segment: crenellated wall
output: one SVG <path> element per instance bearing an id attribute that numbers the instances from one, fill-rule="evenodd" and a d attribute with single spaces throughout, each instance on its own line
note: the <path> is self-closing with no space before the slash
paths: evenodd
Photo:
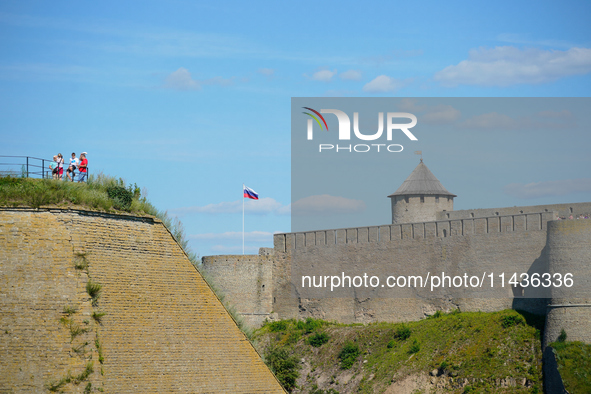
<path id="1" fill-rule="evenodd" d="M 286 239 L 292 237 L 291 247 L 298 250 L 311 246 L 326 246 L 357 243 L 388 242 L 395 242 L 399 240 L 414 239 L 443 238 L 455 236 L 484 235 L 503 233 L 514 233 L 534 231 L 545 231 L 547 222 L 558 217 L 556 212 L 542 212 L 504 215 L 498 216 L 469 218 L 456 220 L 448 219 L 436 221 L 351 228 L 326 230 L 310 232 L 275 234 L 274 239 L 275 252 L 287 252 Z"/>
<path id="2" fill-rule="evenodd" d="M 469 297 L 432 297 L 382 298 L 369 296 L 359 290 L 352 290 L 350 297 L 316 299 L 300 295 L 293 278 L 299 275 L 298 265 L 303 265 L 305 273 L 316 268 L 326 275 L 334 274 L 324 267 L 363 267 L 364 272 L 384 272 L 388 273 L 409 272 L 410 266 L 417 275 L 444 271 L 450 275 L 461 275 L 466 272 L 472 273 L 529 272 L 533 266 L 536 270 L 545 269 L 547 262 L 545 254 L 547 223 L 557 217 L 553 211 L 536 213 L 380 226 L 330 230 L 302 233 L 275 234 L 274 239 L 275 247 L 273 309 L 282 318 L 304 318 L 310 316 L 343 322 L 408 321 L 422 318 L 438 309 L 449 309 L 458 307 L 466 311 L 492 311 L 509 308 L 517 308 L 540 314 L 545 313 L 546 300 L 538 298 L 522 298 L 516 290 L 508 286 L 498 296 L 485 298 Z M 297 264 L 294 264 L 294 254 L 297 254 Z"/>
<path id="3" fill-rule="evenodd" d="M 83 392 L 87 385 L 112 393 L 216 392 L 223 393 L 255 393 L 284 392 L 255 350 L 163 224 L 155 218 L 108 214 L 78 210 L 0 208 L 0 392 L 41 392 L 69 376 L 85 378 L 77 384 L 71 379 L 58 388 L 65 392 Z M 101 294 L 94 305 L 86 289 L 89 279 L 102 285 Z M 99 324 L 91 315 L 95 312 L 105 313 Z M 93 370 L 87 377 L 83 374 L 89 362 Z M 85 331 L 74 336 L 76 327 Z"/>
<path id="4" fill-rule="evenodd" d="M 441 211 L 437 213 L 437 220 L 458 219 L 469 219 L 475 217 L 485 217 L 504 216 L 518 214 L 525 214 L 543 212 L 556 212 L 557 217 L 569 218 L 572 214 L 574 218 L 582 214 L 591 214 L 591 203 L 585 203 L 556 204 L 532 206 L 520 206 L 497 208 L 476 209 L 472 210 Z"/>
<path id="5" fill-rule="evenodd" d="M 265 272 L 265 282 L 271 281 L 273 299 L 267 309 L 275 313 L 268 317 L 281 319 L 314 317 L 343 322 L 407 321 L 420 319 L 440 309 L 447 310 L 459 307 L 463 311 L 494 311 L 511 308 L 547 315 L 546 341 L 553 341 L 565 329 L 569 339 L 591 342 L 591 251 L 591 219 L 558 220 L 559 218 L 591 213 L 591 202 L 540 206 L 442 212 L 437 215 L 441 220 L 434 221 L 280 234 L 274 234 L 274 256 L 258 272 Z M 338 271 L 350 267 L 394 273 L 412 269 L 414 273 L 443 272 L 453 276 L 476 272 L 497 273 L 574 273 L 585 297 L 573 297 L 573 292 L 561 293 L 542 287 L 507 286 L 491 297 L 451 295 L 440 297 L 413 296 L 392 298 L 379 297 L 379 288 L 368 294 L 358 289 L 346 289 L 346 296 L 314 297 L 303 292 L 296 279 L 302 273 L 297 267 L 303 263 L 307 275 L 333 275 L 332 267 Z M 204 257 L 211 270 L 218 272 L 216 282 L 222 284 L 237 280 L 227 278 L 258 278 L 253 267 L 262 261 L 260 255 L 247 258 L 243 266 L 222 260 L 229 256 Z M 241 283 L 237 285 L 225 285 L 228 297 L 240 305 L 255 304 L 262 300 L 255 292 L 233 291 L 249 285 Z"/>

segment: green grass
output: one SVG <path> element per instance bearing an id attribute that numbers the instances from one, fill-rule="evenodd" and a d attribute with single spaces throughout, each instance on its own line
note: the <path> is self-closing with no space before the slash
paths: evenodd
<path id="1" fill-rule="evenodd" d="M 97 322 L 95 323 L 101 324 L 103 316 L 107 314 L 106 313 L 101 311 L 93 311 L 92 316 L 92 318 Z"/>
<path id="2" fill-rule="evenodd" d="M 550 344 L 555 350 L 559 371 L 563 380 L 565 387 L 569 392 L 574 394 L 581 393 L 591 393 L 591 345 L 576 341 L 574 342 L 567 342 L 563 341 Z"/>
<path id="3" fill-rule="evenodd" d="M 92 300 L 92 306 L 96 306 L 98 302 L 98 297 L 99 299 L 102 287 L 101 283 L 95 282 L 89 278 L 88 283 L 87 281 L 86 288 L 87 292 L 91 298 Z"/>
<path id="4" fill-rule="evenodd" d="M 76 313 L 77 312 L 77 308 L 74 306 L 65 306 L 63 310 L 63 314 L 64 313 L 68 315 L 71 315 Z"/>
<path id="5" fill-rule="evenodd" d="M 154 208 L 145 199 L 140 197 L 140 192 L 136 185 L 125 187 L 123 180 L 101 174 L 90 176 L 87 183 L 68 182 L 49 179 L 16 178 L 12 177 L 0 177 L 0 206 L 28 206 L 36 208 L 48 205 L 54 205 L 66 207 L 73 205 L 84 207 L 88 209 L 111 212 L 116 211 L 124 211 L 139 214 L 152 214 Z M 121 205 L 121 193 L 111 193 L 111 198 L 107 191 L 122 188 L 127 192 L 127 197 L 131 194 L 133 202 L 127 200 Z"/>
<path id="6" fill-rule="evenodd" d="M 360 352 L 358 344 L 348 341 L 343 346 L 338 356 L 340 363 L 342 369 L 350 369 L 354 364 L 356 362 Z"/>
<path id="7" fill-rule="evenodd" d="M 415 374 L 428 376 L 430 371 L 437 369 L 442 378 L 460 382 L 467 378 L 469 382 L 468 392 L 495 392 L 498 388 L 494 380 L 512 377 L 519 381 L 524 378 L 528 380 L 529 388 L 520 386 L 512 388 L 510 392 L 542 392 L 541 351 L 540 317 L 511 310 L 492 313 L 462 312 L 440 313 L 436 316 L 416 322 L 400 323 L 379 323 L 367 325 L 348 325 L 332 323 L 312 319 L 315 329 L 312 333 L 306 333 L 306 322 L 290 320 L 268 323 L 254 333 L 254 337 L 260 345 L 283 349 L 290 355 L 307 360 L 310 372 L 301 391 L 308 392 L 316 385 L 323 390 L 333 389 L 346 392 L 381 393 L 392 383 L 393 377 L 398 381 Z M 310 339 L 320 332 L 326 333 L 329 339 L 322 347 L 310 347 Z M 348 385 L 321 383 L 318 379 L 322 376 L 336 376 L 335 381 L 342 382 L 352 375 L 361 377 L 349 381 Z"/>

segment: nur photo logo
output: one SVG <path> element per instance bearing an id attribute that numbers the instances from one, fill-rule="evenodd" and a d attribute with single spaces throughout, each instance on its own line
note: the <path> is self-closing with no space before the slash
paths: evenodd
<path id="1" fill-rule="evenodd" d="M 308 111 L 301 112 L 308 116 L 307 123 L 307 140 L 314 140 L 314 120 L 321 130 L 329 131 L 328 125 L 325 118 L 322 114 L 332 114 L 336 116 L 338 123 L 338 141 L 350 141 L 352 137 L 350 116 L 343 111 L 335 109 L 321 109 L 318 111 L 309 107 L 301 107 Z M 403 112 L 386 112 L 386 141 L 392 141 L 393 137 L 395 131 L 400 131 L 408 138 L 412 141 L 418 141 L 417 137 L 409 130 L 417 125 L 417 118 L 414 114 Z M 402 152 L 404 148 L 401 144 L 374 143 L 370 144 L 334 144 L 322 143 L 318 145 L 319 152 L 328 151 L 341 152 L 343 151 L 364 153 L 375 149 L 377 152 L 384 151 L 395 153 Z M 380 139 L 384 134 L 384 112 L 378 112 L 378 131 L 371 133 L 364 133 L 360 130 L 359 123 L 359 112 L 353 112 L 353 133 L 355 138 L 364 141 L 375 141 Z M 411 122 L 401 123 L 400 121 L 405 119 Z"/>

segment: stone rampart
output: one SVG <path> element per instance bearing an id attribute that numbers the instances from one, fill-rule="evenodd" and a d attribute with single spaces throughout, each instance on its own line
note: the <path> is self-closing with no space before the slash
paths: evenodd
<path id="1" fill-rule="evenodd" d="M 222 293 L 228 295 L 231 304 L 247 323 L 252 326 L 260 326 L 265 320 L 275 318 L 271 316 L 272 308 L 272 276 L 273 254 L 260 254 L 258 255 L 220 255 L 203 257 L 202 264 L 205 275 L 219 288 Z M 262 253 L 267 252 L 263 249 Z"/>
<path id="2" fill-rule="evenodd" d="M 485 235 L 503 233 L 515 233 L 537 231 L 545 231 L 547 222 L 558 217 L 556 212 L 541 212 L 523 213 L 485 217 L 458 219 L 448 219 L 436 221 L 351 228 L 336 229 L 308 232 L 274 234 L 274 252 L 290 252 L 286 241 L 288 237 L 292 237 L 291 248 L 299 250 L 311 246 L 327 246 L 357 243 L 397 242 L 409 239 L 416 239 L 443 238 L 456 236 Z"/>
<path id="3" fill-rule="evenodd" d="M 420 319 L 438 309 L 449 309 L 458 307 L 466 311 L 492 311 L 507 308 L 518 308 L 541 314 L 545 313 L 546 300 L 537 298 L 523 298 L 521 290 L 507 286 L 502 296 L 494 298 L 376 298 L 369 296 L 359 296 L 354 289 L 349 297 L 312 299 L 299 295 L 292 276 L 294 252 L 299 260 L 318 267 L 329 266 L 358 265 L 363 267 L 378 266 L 386 267 L 393 273 L 404 271 L 409 266 L 423 273 L 444 271 L 450 275 L 461 275 L 465 272 L 482 273 L 494 273 L 507 272 L 526 273 L 532 270 L 543 270 L 548 266 L 545 252 L 547 223 L 556 218 L 555 212 L 545 212 L 403 224 L 330 230 L 300 233 L 278 234 L 274 236 L 275 251 L 273 309 L 282 318 L 303 318 L 311 316 L 344 322 L 404 321 Z"/>
<path id="4" fill-rule="evenodd" d="M 564 328 L 569 341 L 580 341 L 591 343 L 591 232 L 591 218 L 582 220 L 563 220 L 548 223 L 548 255 L 551 274 L 560 273 L 558 274 L 574 273 L 575 285 L 570 289 L 562 287 L 553 290 L 551 303 L 548 307 L 544 340 L 546 345 L 556 340 Z"/>
<path id="5" fill-rule="evenodd" d="M 2 209 L 0 213 L 0 337 L 0 392 L 43 392 L 49 385 L 69 376 L 84 377 L 85 366 L 92 361 L 94 370 L 81 383 L 67 382 L 58 389 L 66 392 L 82 392 L 88 383 L 109 393 L 215 392 L 252 393 L 284 392 L 257 353 L 163 224 L 158 219 L 71 210 Z M 86 288 L 89 279 L 102 285 L 101 294 L 94 306 Z M 105 313 L 99 325 L 91 316 L 96 311 Z M 74 335 L 76 326 L 87 331 Z"/>
<path id="6" fill-rule="evenodd" d="M 526 214 L 542 212 L 556 212 L 557 217 L 569 218 L 572 214 L 574 218 L 582 214 L 591 214 L 591 203 L 585 203 L 555 204 L 532 206 L 521 206 L 498 208 L 475 209 L 469 210 L 441 211 L 437 213 L 437 220 L 458 219 L 466 219 L 482 217 L 486 217 L 503 216 L 519 214 Z"/>

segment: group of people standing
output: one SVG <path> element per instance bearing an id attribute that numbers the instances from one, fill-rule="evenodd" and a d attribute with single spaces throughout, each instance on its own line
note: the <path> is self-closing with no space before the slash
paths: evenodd
<path id="1" fill-rule="evenodd" d="M 88 168 L 88 161 L 86 157 L 87 153 L 83 151 L 78 159 L 75 153 L 72 153 L 66 173 L 67 179 L 73 182 L 75 179 L 79 182 L 83 182 L 87 180 Z M 61 153 L 59 153 L 53 157 L 53 162 L 50 163 L 49 168 L 52 172 L 52 179 L 61 180 L 63 176 L 64 163 L 64 159 Z M 78 170 L 78 178 L 76 178 L 75 170 Z"/>

